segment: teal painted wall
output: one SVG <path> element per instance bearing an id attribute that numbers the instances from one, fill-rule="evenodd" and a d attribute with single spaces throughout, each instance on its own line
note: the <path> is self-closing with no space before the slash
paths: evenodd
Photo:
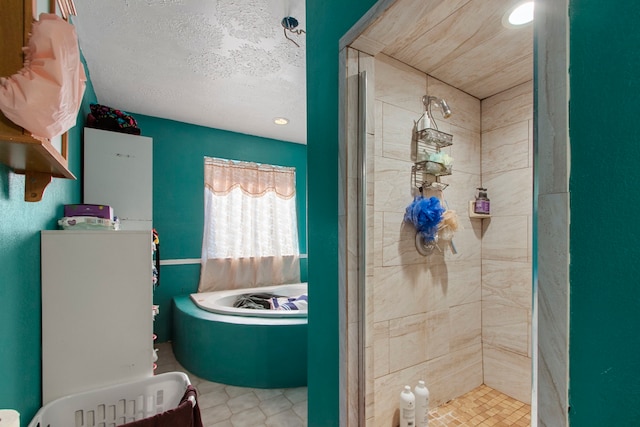
<path id="1" fill-rule="evenodd" d="M 307 90 L 309 197 L 309 293 L 310 297 L 309 328 L 308 427 L 330 427 L 339 425 L 339 359 L 338 278 L 338 213 L 338 166 L 339 38 L 374 4 L 375 0 L 361 0 L 345 2 L 337 0 L 306 0 L 307 72 Z"/>
<path id="2" fill-rule="evenodd" d="M 570 421 L 572 426 L 640 426 L 640 294 L 640 251 L 636 240 L 640 235 L 640 223 L 637 216 L 640 205 L 640 129 L 638 125 L 640 90 L 640 32 L 636 29 L 640 18 L 640 2 L 575 0 L 570 2 L 570 91 L 571 191 L 570 340 Z"/>
<path id="3" fill-rule="evenodd" d="M 300 251 L 305 255 L 307 246 L 306 237 L 307 149 L 304 145 L 263 138 L 131 113 L 136 119 L 143 135 L 153 138 L 154 185 L 153 194 L 153 223 L 159 234 L 162 259 L 201 258 L 202 236 L 204 217 L 204 157 L 209 156 L 295 167 L 299 226 Z M 200 270 L 200 265 L 188 265 L 162 266 L 160 272 L 160 286 L 154 291 L 154 302 L 160 305 L 160 314 L 155 318 L 154 329 L 160 342 L 171 340 L 171 325 L 172 297 L 197 292 Z M 307 279 L 306 258 L 300 261 L 302 281 Z"/>
<path id="4" fill-rule="evenodd" d="M 42 201 L 35 203 L 24 202 L 24 175 L 15 174 L 7 167 L 0 164 L 0 408 L 12 408 L 21 412 L 21 426 L 26 426 L 41 405 L 41 307 L 40 264 L 40 230 L 57 228 L 57 219 L 63 216 L 63 205 L 81 202 L 80 181 L 54 178 L 46 189 Z M 76 177 L 81 177 L 81 131 L 91 102 L 95 102 L 96 97 L 89 80 L 78 119 L 78 125 L 69 131 L 69 167 Z"/>

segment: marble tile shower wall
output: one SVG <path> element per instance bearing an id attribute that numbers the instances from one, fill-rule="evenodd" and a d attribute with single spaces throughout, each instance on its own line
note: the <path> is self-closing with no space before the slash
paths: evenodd
<path id="1" fill-rule="evenodd" d="M 482 257 L 482 327 L 484 383 L 526 404 L 531 401 L 531 368 L 532 364 L 531 327 L 532 294 L 531 290 L 532 242 L 533 128 L 533 85 L 531 81 L 482 100 L 482 184 L 488 189 L 491 200 L 492 216 L 490 220 L 483 220 Z"/>
<path id="2" fill-rule="evenodd" d="M 468 205 L 481 181 L 481 105 L 479 100 L 469 95 L 388 57 L 379 54 L 375 59 L 375 126 L 368 168 L 374 176 L 367 204 L 372 208 L 373 219 L 367 233 L 367 240 L 374 243 L 368 247 L 368 257 L 372 265 L 367 277 L 366 359 L 368 363 L 367 410 L 367 426 L 388 426 L 395 417 L 399 392 L 405 384 L 413 385 L 423 378 L 430 388 L 432 405 L 438 405 L 467 392 L 483 383 L 482 341 L 482 295 L 481 252 L 482 220 L 468 218 Z M 422 257 L 415 249 L 413 227 L 403 224 L 404 210 L 415 194 L 411 181 L 411 146 L 413 122 L 422 112 L 421 98 L 426 93 L 445 98 L 453 110 L 453 115 L 447 121 L 435 115 L 440 130 L 453 134 L 454 145 L 446 150 L 454 159 L 453 175 L 441 179 L 449 185 L 444 194 L 450 208 L 457 211 L 462 228 L 454 237 L 458 255 L 447 249 L 444 254 Z"/>

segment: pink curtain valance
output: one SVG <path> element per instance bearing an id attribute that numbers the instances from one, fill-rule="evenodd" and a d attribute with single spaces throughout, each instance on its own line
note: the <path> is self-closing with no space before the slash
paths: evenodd
<path id="1" fill-rule="evenodd" d="M 205 184 L 215 195 L 224 195 L 237 188 L 241 189 L 243 193 L 255 197 L 264 195 L 267 191 L 274 191 L 280 198 L 287 199 L 295 197 L 295 168 L 261 164 L 250 162 L 244 162 L 205 157 Z"/>

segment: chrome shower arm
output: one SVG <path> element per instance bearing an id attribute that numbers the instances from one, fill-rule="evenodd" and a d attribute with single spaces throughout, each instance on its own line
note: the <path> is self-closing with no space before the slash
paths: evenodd
<path id="1" fill-rule="evenodd" d="M 422 101 L 426 109 L 432 118 L 431 109 L 431 104 L 434 103 L 440 108 L 443 117 L 446 118 L 450 117 L 451 113 L 451 110 L 446 101 L 442 98 L 436 97 L 437 96 L 423 95 Z"/>

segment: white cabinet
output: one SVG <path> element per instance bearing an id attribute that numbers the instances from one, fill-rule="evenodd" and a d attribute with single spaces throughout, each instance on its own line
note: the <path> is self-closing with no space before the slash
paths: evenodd
<path id="1" fill-rule="evenodd" d="M 109 385 L 151 376 L 153 372 L 152 312 L 151 231 L 78 231 L 41 231 L 42 293 L 42 366 L 43 404 L 63 396 Z"/>
<path id="2" fill-rule="evenodd" d="M 110 205 L 113 209 L 115 214 L 120 220 L 120 230 L 151 230 L 152 226 L 153 198 L 152 178 L 153 174 L 152 159 L 152 138 L 90 128 L 84 128 L 84 169 L 83 173 L 84 197 L 84 203 Z"/>

